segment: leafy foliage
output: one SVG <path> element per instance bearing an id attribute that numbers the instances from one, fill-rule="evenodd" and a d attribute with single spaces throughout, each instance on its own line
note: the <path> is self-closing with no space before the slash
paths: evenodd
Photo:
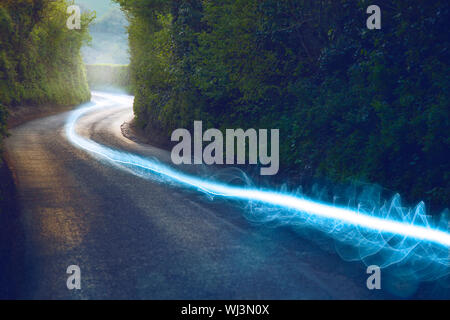
<path id="1" fill-rule="evenodd" d="M 87 15 L 83 15 L 82 30 L 69 30 L 66 26 L 67 15 L 66 11 L 70 2 L 63 0 L 54 1 L 46 0 L 25 0 L 11 1 L 1 0 L 0 6 L 0 102 L 11 107 L 21 104 L 36 105 L 48 103 L 63 105 L 76 104 L 89 99 L 90 95 L 80 54 L 80 49 L 83 43 L 88 40 L 87 26 L 94 17 Z"/>
<path id="2" fill-rule="evenodd" d="M 136 88 L 135 111 L 137 122 L 144 128 L 156 129 L 168 136 L 177 127 L 192 127 L 193 120 L 202 120 L 212 127 L 280 128 L 282 168 L 285 174 L 302 176 L 305 182 L 316 177 L 340 181 L 359 179 L 377 183 L 406 195 L 410 201 L 424 200 L 436 207 L 446 206 L 450 196 L 448 151 L 449 147 L 449 12 L 449 1 L 381 0 L 376 3 L 382 8 L 382 30 L 367 30 L 366 25 L 368 1 L 290 0 L 202 0 L 116 0 L 127 13 L 130 20 L 131 73 Z"/>

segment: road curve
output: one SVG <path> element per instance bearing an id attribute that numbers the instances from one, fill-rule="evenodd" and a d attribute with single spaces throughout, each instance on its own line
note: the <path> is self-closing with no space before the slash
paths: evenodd
<path id="1" fill-rule="evenodd" d="M 264 227 L 250 224 L 237 209 L 225 203 L 208 202 L 198 194 L 155 181 L 143 179 L 73 146 L 66 139 L 64 125 L 71 112 L 29 122 L 12 130 L 12 136 L 5 141 L 5 148 L 18 191 L 18 200 L 20 204 L 20 221 L 24 237 L 20 241 L 24 253 L 19 289 L 13 298 L 37 299 L 365 299 L 390 297 L 383 292 L 369 291 L 366 286 L 367 275 L 361 264 L 344 262 L 337 255 L 323 251 L 288 229 Z M 122 136 L 120 126 L 133 117 L 131 106 L 122 106 L 118 98 L 116 107 L 97 110 L 83 117 L 77 124 L 77 132 L 83 136 L 102 144 L 135 153 L 158 158 L 162 162 L 169 162 L 170 156 L 167 151 L 134 142 Z M 66 286 L 68 265 L 78 265 L 81 269 L 82 289 L 70 291 Z M 94 94 L 94 98 L 115 99 L 105 94 Z"/>

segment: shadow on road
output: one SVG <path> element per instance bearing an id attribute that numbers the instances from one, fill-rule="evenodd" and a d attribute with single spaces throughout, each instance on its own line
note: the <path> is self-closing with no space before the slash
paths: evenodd
<path id="1" fill-rule="evenodd" d="M 0 256 L 0 299 L 16 299 L 20 297 L 25 284 L 24 275 L 25 277 L 24 266 L 25 257 L 24 240 L 25 234 L 21 221 L 20 212 L 17 200 L 17 195 L 15 186 L 11 171 L 7 165 L 7 162 L 2 159 L 0 163 Z"/>

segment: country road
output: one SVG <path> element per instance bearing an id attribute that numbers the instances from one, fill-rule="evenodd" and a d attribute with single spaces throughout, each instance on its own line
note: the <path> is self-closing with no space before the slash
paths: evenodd
<path id="1" fill-rule="evenodd" d="M 24 258 L 16 263 L 20 274 L 14 298 L 39 299 L 347 299 L 375 299 L 392 297 L 384 291 L 369 291 L 366 286 L 367 276 L 362 264 L 345 262 L 338 255 L 324 251 L 287 228 L 271 228 L 251 224 L 235 206 L 208 201 L 198 194 L 173 186 L 139 177 L 72 145 L 67 139 L 64 127 L 70 112 L 60 114 L 32 121 L 13 129 L 5 144 L 5 149 L 17 187 L 23 238 L 18 238 Z M 130 141 L 121 134 L 120 125 L 132 118 L 132 107 L 106 94 L 94 94 L 94 98 L 107 101 L 108 106 L 82 117 L 76 127 L 78 134 L 102 144 L 148 157 L 152 156 L 167 164 L 171 159 L 168 151 Z M 69 291 L 66 286 L 68 265 L 77 265 L 81 267 L 82 290 Z"/>

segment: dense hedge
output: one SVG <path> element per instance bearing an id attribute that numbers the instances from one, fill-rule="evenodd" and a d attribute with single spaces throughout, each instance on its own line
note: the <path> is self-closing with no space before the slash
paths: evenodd
<path id="1" fill-rule="evenodd" d="M 130 21 L 131 70 L 136 96 L 134 107 L 138 125 L 162 131 L 167 137 L 177 127 L 192 127 L 193 120 L 203 120 L 208 127 L 229 128 L 280 128 L 281 142 L 281 169 L 286 173 L 299 175 L 305 179 L 323 178 L 339 181 L 358 179 L 380 184 L 404 195 L 411 201 L 424 200 L 436 206 L 446 206 L 450 196 L 448 155 L 445 150 L 449 150 L 449 24 L 449 1 L 381 0 L 376 3 L 382 8 L 382 30 L 367 30 L 366 25 L 368 1 L 338 0 L 224 0 L 210 1 L 116 0 L 128 14 Z"/>
<path id="2" fill-rule="evenodd" d="M 82 30 L 69 30 L 66 26 L 66 21 L 69 16 L 66 12 L 67 8 L 71 1 L 59 0 L 55 1 L 45 0 L 1 0 L 0 5 L 0 103 L 12 108 L 18 105 L 40 105 L 44 104 L 65 105 L 77 104 L 90 99 L 90 94 L 86 79 L 85 71 L 81 60 L 80 49 L 83 43 L 88 39 L 87 26 L 93 17 L 87 14 L 83 15 Z"/>
<path id="3" fill-rule="evenodd" d="M 126 65 L 99 64 L 95 65 L 86 65 L 87 75 L 88 82 L 91 89 L 119 89 L 124 90 L 127 92 L 132 93 L 132 86 L 130 76 L 129 67 L 130 66 Z"/>

